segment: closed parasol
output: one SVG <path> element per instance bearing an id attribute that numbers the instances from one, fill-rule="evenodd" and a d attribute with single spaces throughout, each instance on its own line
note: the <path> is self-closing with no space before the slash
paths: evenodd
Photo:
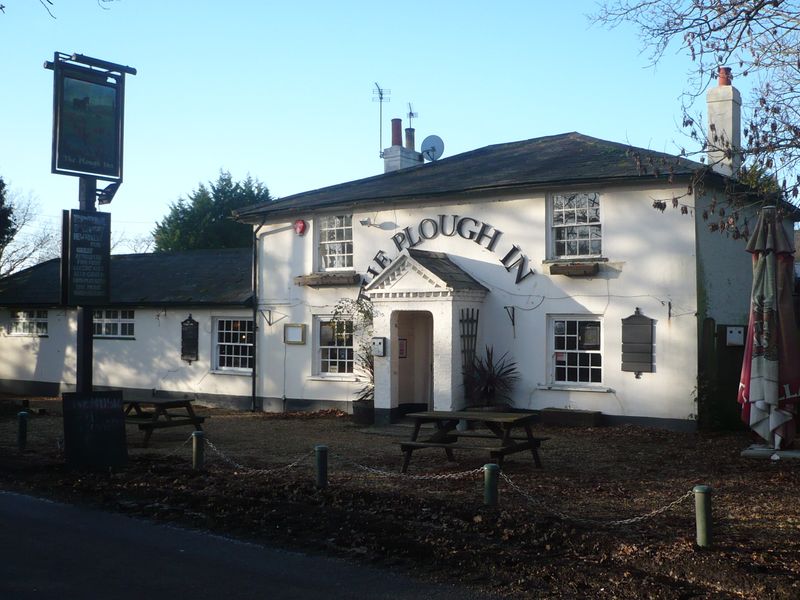
<path id="1" fill-rule="evenodd" d="M 795 438 L 800 398 L 800 342 L 792 299 L 794 279 L 794 248 L 774 207 L 766 207 L 761 210 L 755 230 L 745 249 L 752 254 L 753 268 L 753 279 L 748 331 L 738 395 L 742 410 L 742 420 L 774 449 L 790 448 Z"/>

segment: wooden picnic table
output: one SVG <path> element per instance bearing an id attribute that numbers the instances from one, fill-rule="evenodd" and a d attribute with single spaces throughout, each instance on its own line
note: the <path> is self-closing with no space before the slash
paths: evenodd
<path id="1" fill-rule="evenodd" d="M 541 442 L 549 438 L 535 437 L 531 430 L 531 423 L 537 418 L 533 413 L 473 411 L 426 411 L 407 414 L 407 417 L 414 419 L 414 426 L 410 441 L 400 442 L 404 458 L 402 473 L 407 471 L 413 450 L 425 448 L 443 448 L 449 461 L 454 461 L 453 449 L 480 450 L 487 451 L 500 467 L 506 455 L 529 450 L 532 455 L 536 468 L 542 467 L 538 452 Z M 428 423 L 435 423 L 435 431 L 420 441 L 419 436 L 422 425 Z M 462 431 L 457 428 L 461 420 L 484 428 Z M 489 440 L 495 443 L 484 442 L 481 446 L 469 442 L 475 440 Z"/>
<path id="2" fill-rule="evenodd" d="M 136 424 L 140 430 L 145 432 L 143 445 L 146 447 L 155 429 L 191 425 L 198 431 L 202 431 L 202 424 L 207 417 L 195 415 L 192 405 L 193 399 L 178 399 L 151 398 L 143 400 L 124 400 L 123 405 L 125 412 L 126 423 Z"/>

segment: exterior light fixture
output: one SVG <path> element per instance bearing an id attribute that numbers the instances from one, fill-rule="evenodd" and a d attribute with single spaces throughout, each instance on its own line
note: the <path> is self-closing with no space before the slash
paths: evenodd
<path id="1" fill-rule="evenodd" d="M 119 188 L 122 182 L 118 181 L 110 184 L 100 191 L 99 188 L 96 192 L 98 204 L 102 205 L 109 204 L 112 200 Z"/>

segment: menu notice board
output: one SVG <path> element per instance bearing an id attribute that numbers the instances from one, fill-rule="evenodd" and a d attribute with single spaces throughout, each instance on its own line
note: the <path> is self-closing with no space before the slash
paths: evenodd
<path id="1" fill-rule="evenodd" d="M 66 271 L 66 286 L 67 304 L 71 306 L 88 306 L 109 304 L 110 295 L 110 213 L 75 210 L 71 210 L 69 216 L 68 242 L 66 251 L 68 255 L 68 267 Z"/>
<path id="2" fill-rule="evenodd" d="M 62 393 L 64 432 L 64 445 L 67 464 L 71 467 L 82 468 L 104 468 L 125 466 L 128 458 L 125 425 L 121 390 L 89 393 Z"/>

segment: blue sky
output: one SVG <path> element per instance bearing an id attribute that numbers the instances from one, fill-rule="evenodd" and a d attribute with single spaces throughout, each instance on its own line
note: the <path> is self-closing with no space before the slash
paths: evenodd
<path id="1" fill-rule="evenodd" d="M 409 101 L 420 116 L 414 120 L 417 142 L 434 133 L 443 139 L 447 156 L 488 145 L 572 131 L 670 153 L 691 145 L 680 129 L 680 95 L 692 63 L 674 50 L 655 68 L 649 68 L 635 30 L 626 27 L 613 30 L 591 25 L 586 15 L 595 9 L 595 1 L 528 1 L 405 3 L 377 2 L 270 1 L 122 0 L 100 7 L 96 0 L 56 0 L 53 20 L 36 0 L 5 0 L 5 14 L 0 14 L 0 173 L 16 192 L 35 195 L 40 206 L 39 222 L 58 225 L 62 209 L 77 208 L 78 178 L 49 173 L 52 123 L 52 73 L 41 66 L 56 51 L 84 54 L 137 68 L 138 75 L 127 78 L 124 183 L 111 205 L 100 208 L 111 212 L 114 235 L 145 235 L 166 215 L 170 204 L 228 169 L 237 180 L 250 175 L 264 182 L 277 197 L 382 173 L 379 156 L 379 104 L 372 101 L 375 81 L 392 92 L 384 107 L 383 142 L 388 145 L 391 117 L 406 117 Z"/>

